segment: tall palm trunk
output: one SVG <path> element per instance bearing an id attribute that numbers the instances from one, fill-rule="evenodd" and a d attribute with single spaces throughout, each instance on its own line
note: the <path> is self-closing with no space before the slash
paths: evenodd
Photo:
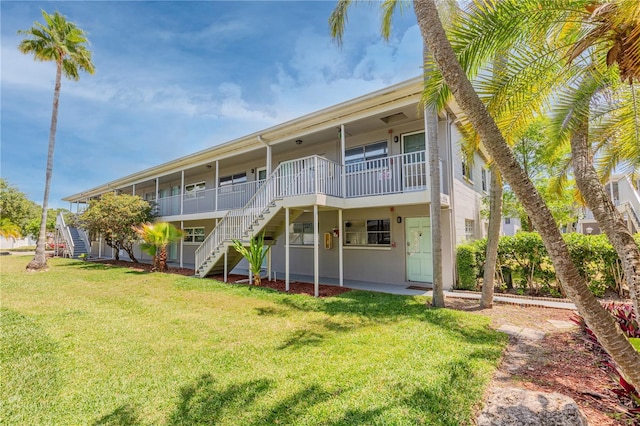
<path id="1" fill-rule="evenodd" d="M 35 254 L 34 258 L 29 262 L 26 268 L 28 270 L 38 270 L 47 267 L 45 252 L 48 203 L 53 165 L 53 157 L 54 153 L 58 111 L 62 71 L 62 58 L 56 62 L 56 77 L 54 89 L 54 94 L 48 148 L 44 194 L 43 198 L 41 222 Z"/>
<path id="2" fill-rule="evenodd" d="M 431 190 L 430 191 L 430 219 L 432 243 L 433 291 L 432 306 L 441 308 L 445 307 L 442 273 L 442 237 L 441 214 L 440 181 L 440 170 L 438 138 L 438 119 L 437 112 L 432 107 L 427 107 L 425 110 L 426 131 L 428 140 L 428 146 Z"/>
<path id="3" fill-rule="evenodd" d="M 414 0 L 414 8 L 422 35 L 456 101 L 480 136 L 491 156 L 498 166 L 504 178 L 512 188 L 532 219 L 542 238 L 554 265 L 558 278 L 588 324 L 604 347 L 618 365 L 629 382 L 640 388 L 640 355 L 631 345 L 617 326 L 610 314 L 601 306 L 572 262 L 566 245 L 549 210 L 537 191 L 516 160 L 495 122 L 476 93 L 459 63 L 443 29 L 434 0 Z"/>
<path id="4" fill-rule="evenodd" d="M 583 122 L 580 128 L 573 133 L 570 139 L 572 154 L 572 161 L 577 185 L 588 207 L 593 213 L 595 218 L 616 251 L 621 261 L 631 297 L 636 318 L 640 321 L 640 313 L 638 305 L 638 298 L 640 294 L 640 251 L 632 235 L 625 224 L 623 218 L 614 205 L 600 181 L 592 163 L 588 140 L 588 122 Z"/>
<path id="5" fill-rule="evenodd" d="M 430 224 L 431 228 L 433 289 L 432 306 L 441 308 L 445 308 L 445 302 L 443 289 L 442 268 L 442 237 L 441 214 L 440 181 L 440 162 L 438 138 L 438 118 L 437 111 L 432 107 L 426 107 L 424 111 L 428 154 L 429 170 L 430 192 Z M 429 70 L 426 66 L 428 62 L 429 52 L 427 46 L 423 45 L 423 62 L 425 66 L 425 79 L 428 78 Z"/>
<path id="6" fill-rule="evenodd" d="M 487 243 L 484 270 L 482 292 L 480 302 L 480 309 L 492 308 L 493 301 L 498 248 L 502 218 L 502 196 L 503 192 L 501 175 L 498 168 L 494 165 L 491 169 L 490 194 L 489 221 Z"/>

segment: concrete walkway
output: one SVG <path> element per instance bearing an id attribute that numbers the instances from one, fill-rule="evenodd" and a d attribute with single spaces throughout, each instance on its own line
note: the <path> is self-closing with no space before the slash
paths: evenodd
<path id="1" fill-rule="evenodd" d="M 344 287 L 352 289 L 379 292 L 392 294 L 416 296 L 432 296 L 432 290 L 420 290 L 408 288 L 413 284 L 387 284 L 375 283 L 344 279 Z M 572 303 L 562 302 L 547 300 L 540 300 L 494 295 L 494 302 L 513 304 L 523 306 L 533 306 L 560 309 L 577 310 L 576 306 Z M 475 293 L 448 291 L 444 291 L 445 297 L 456 298 L 471 299 L 480 300 L 480 293 Z M 297 281 L 298 282 L 313 283 L 313 276 L 291 274 L 290 277 L 291 282 Z M 338 286 L 339 282 L 337 278 L 320 278 L 320 284 Z M 415 283 L 414 286 L 425 286 L 421 283 Z M 279 275 L 275 278 L 281 279 L 285 278 Z M 246 271 L 241 271 L 240 274 L 246 274 Z"/>
<path id="2" fill-rule="evenodd" d="M 345 279 L 343 282 L 345 287 L 356 290 L 370 291 L 401 295 L 416 296 L 432 296 L 432 291 L 425 288 L 431 284 L 419 283 L 387 284 Z M 522 298 L 501 296 L 498 294 L 494 296 L 494 302 L 513 304 L 523 306 L 533 306 L 560 309 L 577 310 L 576 306 L 572 303 L 547 300 L 538 300 Z M 444 291 L 445 297 L 453 298 L 470 299 L 480 300 L 480 294 L 476 293 L 449 291 Z M 290 281 L 295 282 L 314 283 L 314 277 L 309 275 L 290 274 Z M 335 278 L 320 277 L 320 284 L 338 286 L 340 281 Z M 230 274 L 248 275 L 248 271 L 235 269 Z M 171 261 L 167 264 L 171 267 L 179 267 L 179 263 Z M 283 280 L 284 274 L 276 274 L 275 278 Z M 193 264 L 188 264 L 184 263 L 183 267 L 188 268 L 194 268 Z M 422 287 L 426 289 L 412 289 L 411 286 Z M 150 263 L 150 261 L 140 260 L 144 263 Z M 263 279 L 266 279 L 266 274 L 263 273 Z"/>

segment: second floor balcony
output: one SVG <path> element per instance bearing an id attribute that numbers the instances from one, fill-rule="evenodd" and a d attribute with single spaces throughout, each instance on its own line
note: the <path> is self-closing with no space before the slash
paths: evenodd
<path id="1" fill-rule="evenodd" d="M 232 210 L 245 206 L 265 182 L 272 180 L 272 197 L 281 198 L 318 194 L 345 199 L 380 196 L 428 190 L 429 182 L 427 157 L 425 150 L 411 153 L 342 165 L 318 156 L 308 157 L 282 162 L 268 179 L 224 186 L 161 198 L 157 202 L 158 215 L 163 216 L 188 215 Z"/>

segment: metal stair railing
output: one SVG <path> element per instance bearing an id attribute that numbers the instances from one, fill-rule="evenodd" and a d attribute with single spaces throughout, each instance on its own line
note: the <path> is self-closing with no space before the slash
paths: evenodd
<path id="1" fill-rule="evenodd" d="M 636 232 L 640 232 L 640 216 L 639 214 L 634 207 L 630 202 L 627 202 L 626 205 L 627 210 L 629 213 L 628 217 L 629 217 L 634 224 L 636 231 Z"/>
<path id="2" fill-rule="evenodd" d="M 247 235 L 252 226 L 268 209 L 275 201 L 283 198 L 310 194 L 322 189 L 330 188 L 333 196 L 336 188 L 340 188 L 339 182 L 328 186 L 318 181 L 319 177 L 323 177 L 323 181 L 329 178 L 339 178 L 339 173 L 326 173 L 325 170 L 338 170 L 339 165 L 326 159 L 316 156 L 310 156 L 281 163 L 269 176 L 243 208 L 230 210 L 219 222 L 195 251 L 195 261 L 196 273 L 210 258 L 215 251 L 222 247 L 224 243 L 236 239 L 240 240 Z"/>
<path id="3" fill-rule="evenodd" d="M 56 227 L 60 230 L 60 234 L 65 242 L 64 252 L 69 258 L 73 257 L 75 245 L 69 229 L 64 220 L 63 213 L 59 212 L 56 218 Z M 54 247 L 54 250 L 57 250 L 57 247 Z"/>

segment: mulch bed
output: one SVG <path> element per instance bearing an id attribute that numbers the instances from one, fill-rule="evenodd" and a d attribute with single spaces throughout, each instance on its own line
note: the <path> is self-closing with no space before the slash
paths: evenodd
<path id="1" fill-rule="evenodd" d="M 290 288 L 289 293 L 309 295 L 314 296 L 314 284 L 294 281 L 290 281 Z M 349 288 L 330 285 L 319 284 L 319 297 L 331 297 L 353 290 Z M 286 287 L 285 281 L 280 279 L 271 281 L 262 278 L 261 282 L 261 286 L 284 292 Z M 234 275 L 228 275 L 228 283 L 234 284 L 241 280 L 241 284 L 247 284 L 247 276 L 232 274 Z M 222 282 L 223 282 L 223 276 L 213 276 L 207 277 Z"/>

